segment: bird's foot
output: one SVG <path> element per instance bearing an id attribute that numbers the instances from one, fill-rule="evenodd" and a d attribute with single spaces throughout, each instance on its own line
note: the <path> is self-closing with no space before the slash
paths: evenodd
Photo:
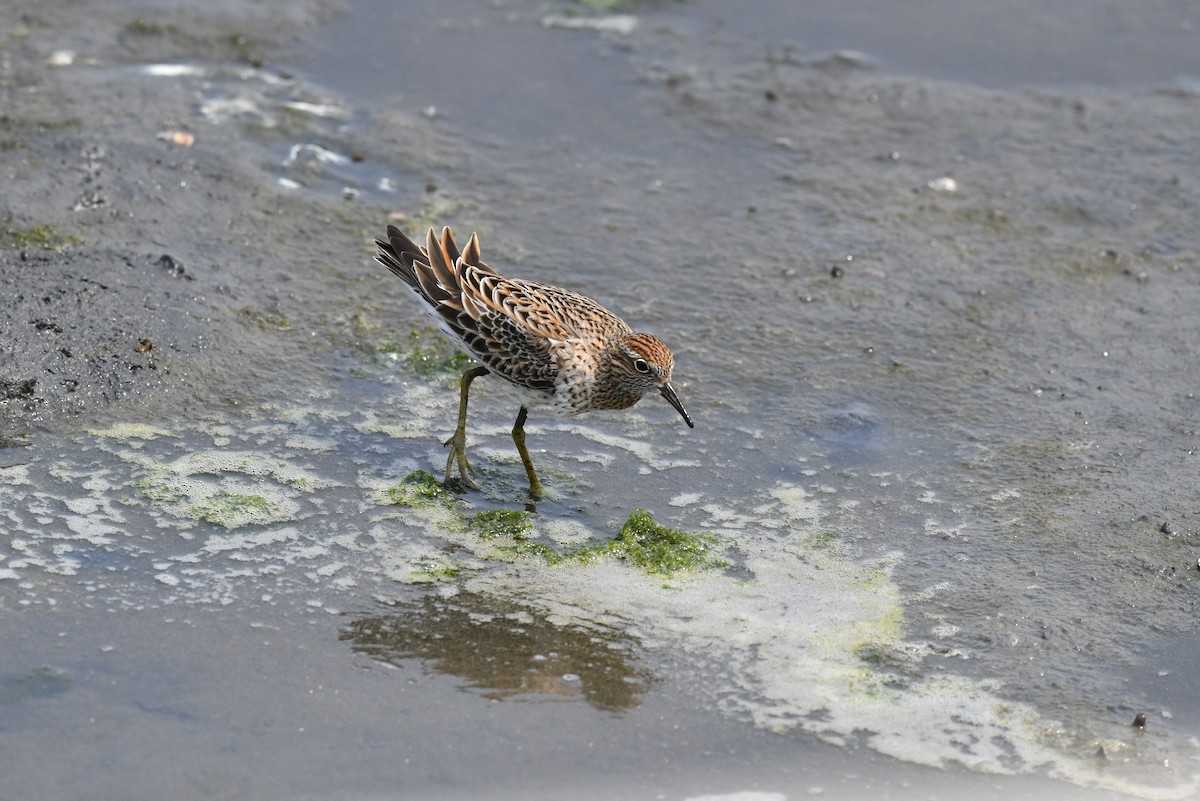
<path id="1" fill-rule="evenodd" d="M 470 490 L 477 490 L 478 487 L 470 475 L 477 472 L 467 459 L 465 430 L 459 429 L 443 445 L 450 448 L 445 473 L 445 484 L 449 485 L 452 479 L 451 474 L 453 468 L 457 466 L 458 474 L 458 482 Z"/>
<path id="2" fill-rule="evenodd" d="M 543 486 L 535 475 L 530 476 L 529 494 L 531 501 L 536 501 L 543 500 L 545 496 L 545 491 Z"/>

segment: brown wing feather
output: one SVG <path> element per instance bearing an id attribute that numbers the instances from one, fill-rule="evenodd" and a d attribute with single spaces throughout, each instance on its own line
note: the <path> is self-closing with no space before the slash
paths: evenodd
<path id="1" fill-rule="evenodd" d="M 475 356 L 493 372 L 518 385 L 553 394 L 557 369 L 551 340 L 531 334 L 529 330 L 508 316 L 489 310 L 479 322 L 478 348 L 471 348 Z"/>
<path id="2" fill-rule="evenodd" d="M 630 330 L 617 316 L 589 298 L 569 290 L 524 280 L 507 278 L 491 273 L 484 273 L 468 268 L 462 272 L 460 287 L 465 298 L 469 297 L 472 304 L 513 319 L 535 335 L 559 341 L 586 336 L 590 331 L 609 330 Z"/>

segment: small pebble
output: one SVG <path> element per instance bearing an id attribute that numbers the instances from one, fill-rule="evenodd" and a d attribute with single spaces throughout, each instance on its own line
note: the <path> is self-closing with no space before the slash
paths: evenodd
<path id="1" fill-rule="evenodd" d="M 190 147 L 194 145 L 195 139 L 194 135 L 188 132 L 182 131 L 162 131 L 157 134 L 156 138 L 174 144 L 186 147 Z"/>
<path id="2" fill-rule="evenodd" d="M 936 179 L 928 182 L 926 186 L 935 191 L 950 194 L 958 191 L 958 185 L 955 179 L 947 176 Z"/>
<path id="3" fill-rule="evenodd" d="M 167 271 L 174 277 L 179 277 L 183 275 L 185 271 L 181 262 L 168 254 L 164 254 L 157 260 L 157 265 L 161 268 Z"/>

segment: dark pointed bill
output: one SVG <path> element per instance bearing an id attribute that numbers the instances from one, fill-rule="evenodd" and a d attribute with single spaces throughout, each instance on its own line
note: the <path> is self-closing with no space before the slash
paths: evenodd
<path id="1" fill-rule="evenodd" d="M 668 382 L 660 387 L 660 392 L 667 401 L 674 408 L 679 412 L 689 427 L 694 428 L 694 424 L 681 402 L 672 386 Z"/>

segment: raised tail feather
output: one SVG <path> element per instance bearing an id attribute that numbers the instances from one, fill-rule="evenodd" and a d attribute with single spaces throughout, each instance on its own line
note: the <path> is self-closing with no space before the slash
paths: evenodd
<path id="1" fill-rule="evenodd" d="M 464 250 L 460 251 L 449 228 L 444 226 L 440 238 L 435 235 L 434 229 L 430 228 L 426 236 L 426 247 L 417 245 L 395 226 L 387 225 L 387 241 L 375 239 L 379 251 L 374 259 L 432 301 L 441 301 L 446 295 L 457 292 L 460 278 L 459 273 L 465 264 L 481 272 L 495 275 L 494 271 L 480 259 L 480 250 L 477 236 L 473 233 Z"/>
<path id="2" fill-rule="evenodd" d="M 413 262 L 418 261 L 425 263 L 428 259 L 424 250 L 409 239 L 395 226 L 387 225 L 388 242 L 379 239 L 375 240 L 378 250 L 375 260 L 413 287 L 417 289 L 419 285 Z"/>

